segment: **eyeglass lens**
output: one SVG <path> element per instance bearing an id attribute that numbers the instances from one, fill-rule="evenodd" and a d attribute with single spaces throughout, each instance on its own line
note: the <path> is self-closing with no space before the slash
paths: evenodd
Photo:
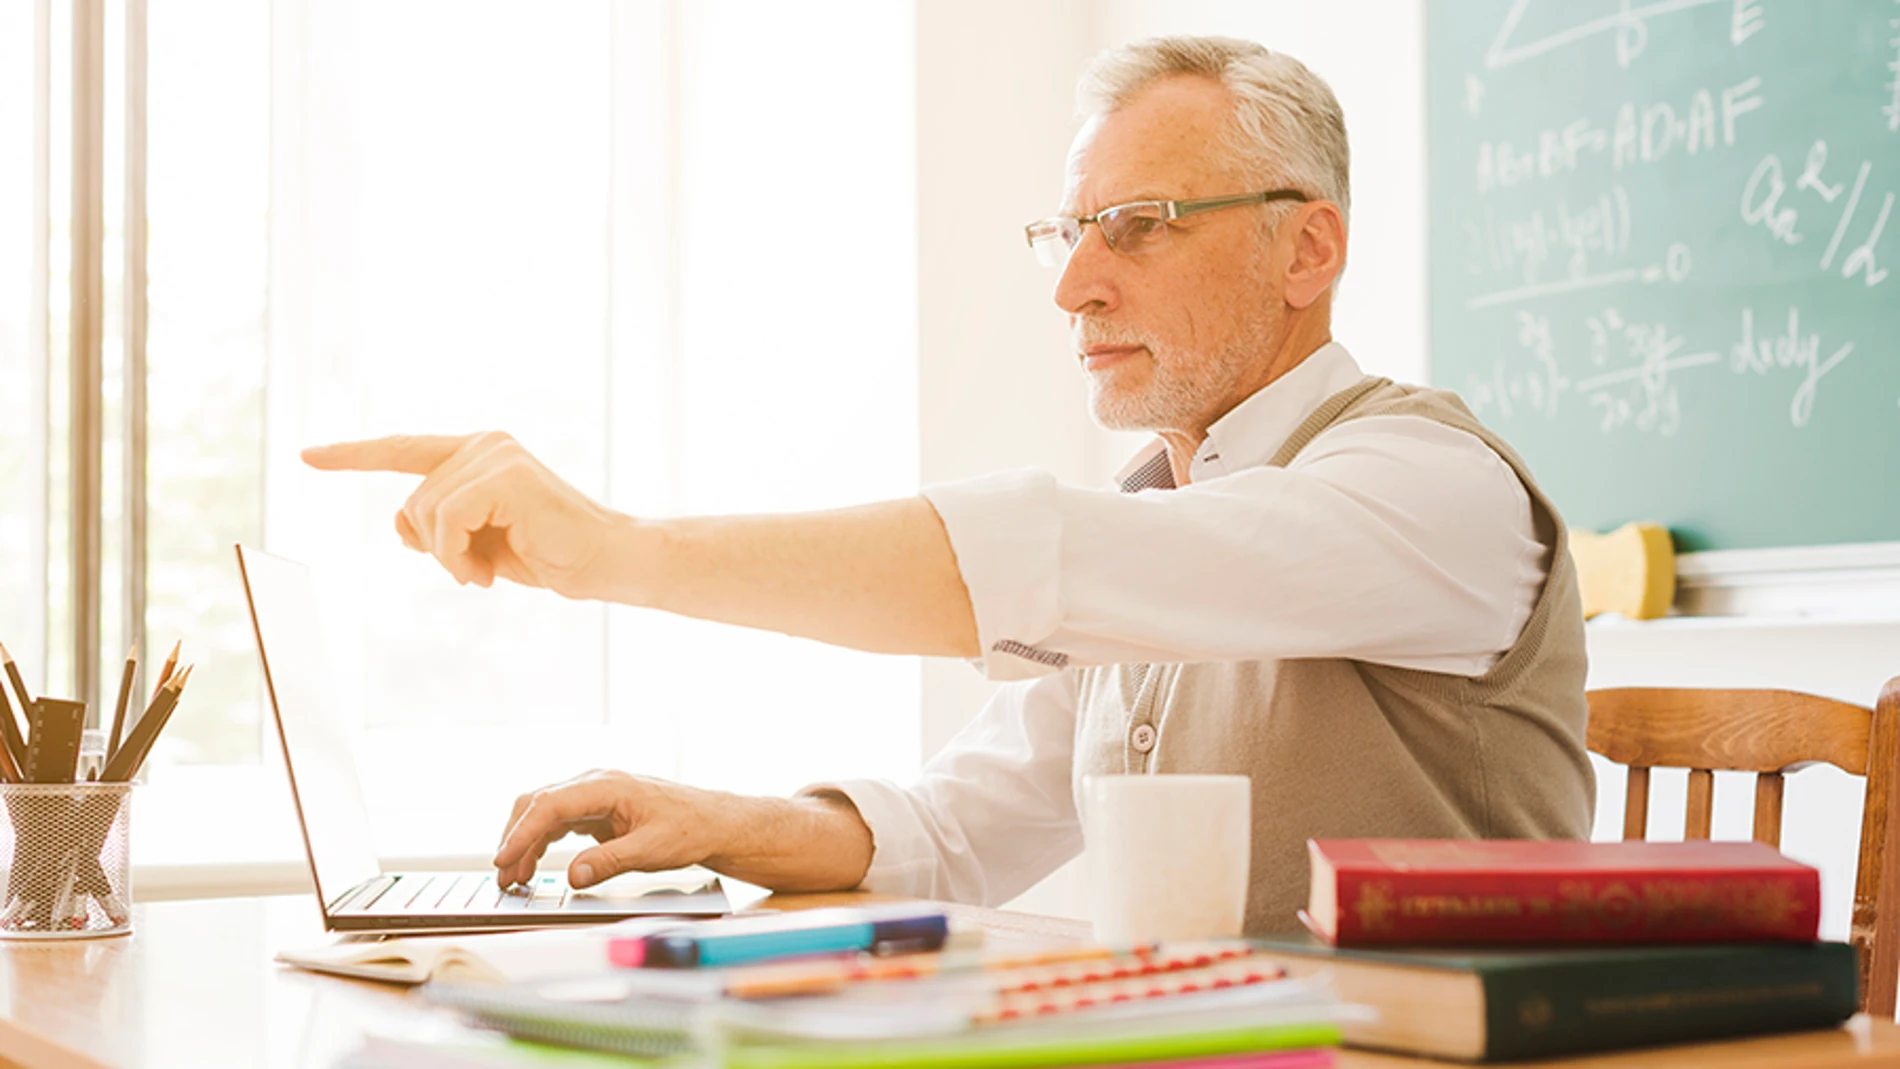
<path id="1" fill-rule="evenodd" d="M 1110 248 L 1125 255 L 1135 255 L 1166 243 L 1167 227 L 1161 204 L 1139 203 L 1116 207 L 1100 214 L 1091 221 L 1101 227 Z M 1050 220 L 1034 229 L 1031 243 L 1038 260 L 1043 266 L 1062 267 L 1082 237 L 1084 221 L 1065 217 Z"/>
<path id="2" fill-rule="evenodd" d="M 1167 225 L 1160 204 L 1138 203 L 1115 208 L 1101 214 L 1097 220 L 1111 249 L 1126 255 L 1135 255 L 1166 243 Z"/>

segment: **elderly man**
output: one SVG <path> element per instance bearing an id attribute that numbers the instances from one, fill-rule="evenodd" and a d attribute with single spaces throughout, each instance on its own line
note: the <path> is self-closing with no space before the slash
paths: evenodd
<path id="1" fill-rule="evenodd" d="M 910 787 L 866 780 L 820 785 L 790 799 L 738 797 L 615 772 L 593 772 L 521 797 L 495 861 L 504 880 L 527 879 L 548 845 L 574 830 L 599 839 L 568 870 L 579 887 L 621 871 L 698 864 L 779 890 L 852 889 L 1001 904 L 1082 849 L 1076 787 L 1085 773 L 1232 772 L 1251 776 L 1254 823 L 1248 932 L 1288 929 L 1304 899 L 1308 836 L 1582 837 L 1590 826 L 1593 781 L 1583 748 L 1585 651 L 1578 596 L 1560 519 L 1516 456 L 1450 395 L 1365 376 L 1330 335 L 1331 296 L 1345 262 L 1349 159 L 1342 115 L 1329 88 L 1296 61 L 1244 41 L 1178 37 L 1143 42 L 1098 58 L 1083 82 L 1084 123 L 1070 154 L 1061 215 L 1027 228 L 1035 255 L 1061 272 L 1055 289 L 1099 423 L 1159 436 L 1123 473 L 1119 492 L 1069 488 L 1031 471 L 935 487 L 916 498 L 809 515 L 663 520 L 627 517 L 586 499 L 504 436 L 389 439 L 316 448 L 305 455 L 318 468 L 398 470 L 425 477 L 396 520 L 403 539 L 465 583 L 515 582 L 885 652 L 978 658 L 992 679 L 1012 680 Z"/>

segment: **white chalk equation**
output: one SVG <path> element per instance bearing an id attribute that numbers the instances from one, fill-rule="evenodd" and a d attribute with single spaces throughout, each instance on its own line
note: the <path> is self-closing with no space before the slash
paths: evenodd
<path id="1" fill-rule="evenodd" d="M 1434 117 L 1452 114 L 1431 154 L 1447 213 L 1434 230 L 1434 344 L 1447 385 L 1461 385 L 1474 409 L 1505 420 L 1561 421 L 1585 435 L 1719 436 L 1739 426 L 1797 432 L 1862 415 L 1871 389 L 1885 412 L 1900 369 L 1893 272 L 1900 252 L 1900 0 L 1813 3 L 1767 0 L 1496 0 L 1458 38 L 1463 58 L 1442 69 Z"/>
<path id="2" fill-rule="evenodd" d="M 1622 102 L 1605 125 L 1583 116 L 1563 126 L 1542 129 L 1524 145 L 1507 140 L 1483 140 L 1478 146 L 1474 177 L 1480 195 L 1540 178 L 1547 179 L 1574 172 L 1590 160 L 1607 156 L 1614 170 L 1662 161 L 1678 151 L 1689 156 L 1736 145 L 1741 118 L 1764 107 L 1763 79 L 1757 74 L 1721 88 L 1698 87 L 1680 101 L 1652 100 L 1639 105 L 1633 101 Z"/>
<path id="3" fill-rule="evenodd" d="M 1520 408 L 1551 418 L 1556 417 L 1558 399 L 1571 389 L 1571 380 L 1558 368 L 1549 317 L 1521 310 L 1517 315 L 1518 340 L 1531 358 L 1530 367 L 1513 367 L 1504 359 L 1495 360 L 1489 378 L 1474 377 L 1465 389 L 1465 398 L 1480 415 L 1488 408 L 1494 408 L 1507 420 Z"/>
<path id="4" fill-rule="evenodd" d="M 1640 4 L 1622 0 L 1619 11 L 1582 21 L 1575 21 L 1580 4 L 1573 0 L 1515 0 L 1485 55 L 1484 66 L 1490 70 L 1503 69 L 1566 47 L 1609 35 L 1613 40 L 1614 57 L 1619 67 L 1628 68 L 1647 50 L 1651 22 L 1662 17 L 1712 5 L 1728 5 L 1731 11 L 1727 27 L 1729 44 L 1738 46 L 1763 28 L 1764 16 L 1760 0 L 1657 0 Z M 1527 23 L 1526 14 L 1535 11 Z"/>
<path id="5" fill-rule="evenodd" d="M 1477 415 L 1493 412 L 1507 421 L 1522 413 L 1555 420 L 1565 395 L 1576 395 L 1590 410 L 1595 426 L 1606 435 L 1625 429 L 1672 438 L 1684 426 L 1683 390 L 1693 390 L 1700 377 L 1720 373 L 1724 361 L 1731 376 L 1778 379 L 1791 383 L 1787 417 L 1792 428 L 1805 428 L 1813 421 L 1823 379 L 1855 353 L 1856 342 L 1825 343 L 1820 331 L 1803 330 L 1800 307 L 1789 305 L 1783 330 L 1758 336 L 1753 307 L 1742 307 L 1736 339 L 1724 348 L 1690 349 L 1687 339 L 1666 321 L 1632 321 L 1611 305 L 1584 316 L 1580 325 L 1589 340 L 1584 353 L 1570 355 L 1572 365 L 1587 364 L 1587 375 L 1566 374 L 1550 316 L 1524 310 L 1517 311 L 1518 339 L 1524 357 L 1499 356 L 1485 373 L 1470 374 L 1462 392 Z"/>
<path id="6" fill-rule="evenodd" d="M 1820 333 L 1801 331 L 1799 309 L 1791 306 L 1788 310 L 1785 331 L 1771 338 L 1755 338 L 1752 309 L 1743 307 L 1741 337 L 1731 349 L 1731 368 L 1735 373 L 1765 375 L 1780 369 L 1798 371 L 1803 376 L 1790 402 L 1790 422 L 1795 427 L 1806 427 L 1811 419 L 1820 380 L 1852 354 L 1856 344 L 1851 341 L 1842 344 L 1824 359 L 1820 357 L 1822 342 Z"/>
<path id="7" fill-rule="evenodd" d="M 1822 272 L 1837 272 L 1844 281 L 1858 278 L 1869 288 L 1885 281 L 1890 271 L 1880 265 L 1878 251 L 1897 195 L 1891 189 L 1870 195 L 1867 188 L 1874 169 L 1873 160 L 1861 160 L 1850 183 L 1836 172 L 1830 182 L 1827 141 L 1816 139 L 1809 150 L 1802 171 L 1790 187 L 1781 157 L 1771 153 L 1761 158 L 1743 188 L 1740 203 L 1740 218 L 1745 225 L 1764 231 L 1774 242 L 1791 247 L 1802 245 L 1805 239 L 1800 213 L 1812 206 L 1817 215 L 1834 212 L 1831 235 L 1816 264 Z M 1860 241 L 1842 257 L 1836 257 L 1858 219 Z M 1820 202 L 1816 205 L 1799 204 L 1801 197 Z M 1879 207 L 1871 210 L 1874 195 L 1879 196 Z M 1864 203 L 1871 209 L 1865 214 L 1860 214 Z"/>
<path id="8" fill-rule="evenodd" d="M 1465 271 L 1473 277 L 1509 276 L 1513 285 L 1469 297 L 1465 303 L 1466 310 L 1480 310 L 1558 295 L 1619 286 L 1684 282 L 1693 270 L 1693 256 L 1686 242 L 1670 242 L 1656 261 L 1630 266 L 1632 240 L 1636 230 L 1628 192 L 1619 184 L 1586 201 L 1557 200 L 1524 216 L 1501 219 L 1487 215 L 1482 221 L 1465 221 Z"/>
<path id="9" fill-rule="evenodd" d="M 1632 227 L 1628 193 L 1619 185 L 1585 202 L 1559 201 L 1519 218 L 1500 219 L 1488 216 L 1481 222 L 1467 222 L 1467 271 L 1474 275 L 1507 274 L 1529 285 L 1547 277 L 1551 264 L 1560 262 L 1571 278 L 1588 275 L 1594 258 L 1617 257 L 1628 251 Z"/>
<path id="10" fill-rule="evenodd" d="M 1488 293 L 1469 299 L 1465 305 L 1469 311 L 1528 301 L 1539 298 L 1591 290 L 1624 286 L 1632 283 L 1651 284 L 1663 281 L 1679 282 L 1688 276 L 1691 258 L 1686 245 L 1678 243 L 1672 245 L 1664 261 L 1640 267 L 1627 267 L 1590 274 L 1579 274 L 1553 281 L 1533 283 Z"/>

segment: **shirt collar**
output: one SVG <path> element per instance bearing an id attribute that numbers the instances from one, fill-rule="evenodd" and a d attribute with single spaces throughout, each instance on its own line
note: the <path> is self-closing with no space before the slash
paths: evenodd
<path id="1" fill-rule="evenodd" d="M 1214 423 L 1190 463 L 1190 481 L 1201 481 L 1265 464 L 1309 415 L 1329 397 L 1361 380 L 1365 376 L 1347 350 L 1337 342 L 1329 342 L 1281 377 L 1242 401 Z M 1126 493 L 1152 488 L 1173 488 L 1174 483 L 1164 443 L 1159 437 L 1138 453 L 1118 474 L 1117 482 Z"/>

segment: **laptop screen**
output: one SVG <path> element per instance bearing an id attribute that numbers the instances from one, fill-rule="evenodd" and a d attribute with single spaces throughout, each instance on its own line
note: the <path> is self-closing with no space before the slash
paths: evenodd
<path id="1" fill-rule="evenodd" d="M 357 884 L 380 875 L 368 813 L 340 717 L 324 685 L 324 672 L 335 668 L 326 662 L 313 580 L 307 566 L 239 545 L 237 552 L 253 620 L 261 660 L 296 805 L 319 894 L 325 908 Z"/>

